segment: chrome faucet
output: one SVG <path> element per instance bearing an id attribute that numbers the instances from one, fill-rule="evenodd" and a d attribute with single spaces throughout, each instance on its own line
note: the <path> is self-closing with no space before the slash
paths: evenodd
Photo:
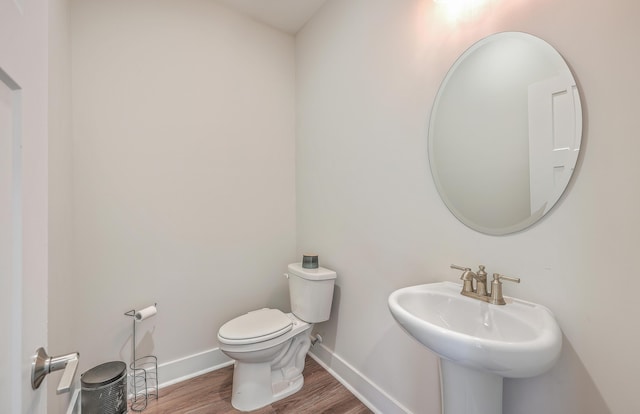
<path id="1" fill-rule="evenodd" d="M 511 282 L 520 283 L 520 279 L 515 277 L 511 277 L 495 273 L 493 275 L 493 279 L 491 283 L 491 291 L 487 292 L 487 275 L 484 265 L 479 265 L 479 270 L 475 273 L 469 268 L 451 264 L 451 268 L 463 271 L 460 278 L 463 282 L 462 295 L 497 305 L 506 305 L 503 295 L 502 288 L 502 280 L 513 281 Z"/>

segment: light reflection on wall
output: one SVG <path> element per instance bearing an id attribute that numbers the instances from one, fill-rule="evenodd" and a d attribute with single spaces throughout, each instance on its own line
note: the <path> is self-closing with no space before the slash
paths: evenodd
<path id="1" fill-rule="evenodd" d="M 444 15 L 447 20 L 451 22 L 462 22 L 471 20 L 475 18 L 492 3 L 493 3 L 497 0 L 433 0 L 436 4 L 436 10 Z"/>

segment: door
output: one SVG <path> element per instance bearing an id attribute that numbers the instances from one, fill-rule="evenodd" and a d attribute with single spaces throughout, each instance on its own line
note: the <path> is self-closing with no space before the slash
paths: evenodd
<path id="1" fill-rule="evenodd" d="M 0 366 L 4 371 L 0 379 L 0 412 L 7 413 L 16 412 L 17 402 L 12 400 L 14 395 L 20 395 L 15 388 L 17 384 L 13 380 L 19 373 L 19 366 L 14 356 L 19 348 L 17 340 L 21 324 L 19 317 L 20 304 L 18 300 L 20 293 L 21 272 L 19 265 L 22 254 L 20 242 L 21 224 L 19 207 L 20 166 L 14 159 L 18 158 L 19 138 L 16 128 L 19 123 L 19 112 L 17 103 L 19 99 L 19 90 L 5 73 L 0 72 L 0 230 L 0 263 L 0 321 L 0 332 L 9 332 L 11 335 L 4 335 L 0 347 Z"/>
<path id="2" fill-rule="evenodd" d="M 31 362 L 36 349 L 46 345 L 47 309 L 47 116 L 47 2 L 43 0 L 0 0 L 0 331 L 2 335 L 0 346 L 0 413 L 46 413 L 46 387 L 35 391 L 31 390 Z"/>

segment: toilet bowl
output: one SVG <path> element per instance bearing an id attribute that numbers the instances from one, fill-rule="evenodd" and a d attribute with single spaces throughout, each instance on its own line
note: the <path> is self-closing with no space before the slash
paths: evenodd
<path id="1" fill-rule="evenodd" d="M 217 335 L 221 351 L 231 358 L 235 360 L 233 378 L 232 405 L 237 409 L 243 411 L 252 411 L 293 394 L 302 388 L 304 380 L 302 374 L 306 355 L 311 345 L 310 335 L 315 323 L 328 320 L 333 293 L 333 288 L 336 276 L 335 272 L 322 268 L 304 270 L 299 263 L 290 265 L 288 274 L 292 308 L 292 313 L 285 313 L 277 309 L 264 308 L 239 316 L 224 324 L 219 330 Z"/>
<path id="2" fill-rule="evenodd" d="M 292 314 L 286 314 L 276 309 L 262 309 L 239 317 L 225 324 L 218 333 L 220 348 L 226 355 L 235 360 L 233 383 L 232 405 L 238 410 L 249 411 L 262 407 L 296 392 L 303 386 L 302 374 L 306 355 L 311 345 L 309 336 L 313 325 L 299 320 Z M 250 326 L 255 318 L 266 319 L 265 315 L 276 320 L 286 319 L 286 325 L 277 329 L 274 333 L 267 333 L 263 337 L 242 338 L 240 326 Z M 235 328 L 238 332 L 230 332 Z M 233 338 L 224 337 L 225 334 Z"/>

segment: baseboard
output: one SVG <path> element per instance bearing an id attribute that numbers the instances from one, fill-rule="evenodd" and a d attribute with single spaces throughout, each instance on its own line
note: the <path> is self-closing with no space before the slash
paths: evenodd
<path id="1" fill-rule="evenodd" d="M 413 413 L 385 392 L 374 383 L 339 356 L 324 345 L 318 343 L 312 347 L 309 355 L 341 383 L 370 409 L 377 414 L 411 414 Z"/>
<path id="2" fill-rule="evenodd" d="M 164 363 L 158 364 L 158 378 L 160 382 L 159 388 L 161 388 L 181 382 L 189 379 L 233 364 L 232 360 L 222 353 L 219 348 L 214 348 L 209 350 Z"/>

